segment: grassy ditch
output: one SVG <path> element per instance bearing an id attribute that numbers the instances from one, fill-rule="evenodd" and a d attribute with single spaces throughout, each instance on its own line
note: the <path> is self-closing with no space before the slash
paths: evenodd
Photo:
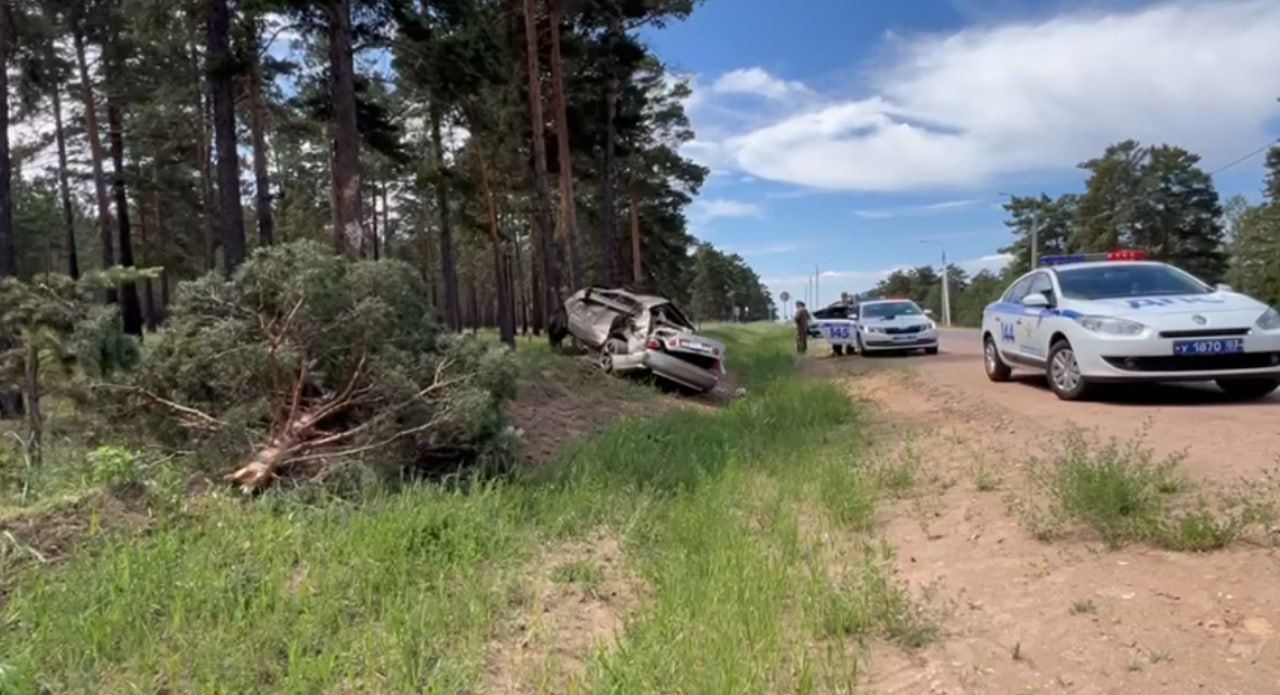
<path id="1" fill-rule="evenodd" d="M 771 326 L 717 331 L 728 344 L 732 370 L 748 383 L 750 394 L 717 411 L 670 412 L 651 419 L 625 419 L 526 476 L 367 493 L 364 500 L 321 500 L 274 492 L 252 502 L 207 494 L 190 513 L 173 517 L 144 538 L 108 538 L 89 544 L 58 569 L 29 572 L 8 588 L 0 632 L 0 691 L 108 691 L 453 692 L 482 689 L 507 648 L 504 624 L 528 607 L 524 573 L 548 547 L 606 532 L 619 536 L 644 598 L 615 644 L 596 644 L 559 681 L 542 687 L 640 692 L 847 689 L 857 680 L 862 645 L 879 637 L 913 648 L 932 638 L 934 625 L 891 575 L 888 550 L 867 538 L 881 484 L 864 468 L 858 414 L 848 396 L 834 386 L 793 379 L 788 332 Z M 553 569 L 553 582 L 583 584 L 599 581 L 593 567 L 571 561 Z"/>

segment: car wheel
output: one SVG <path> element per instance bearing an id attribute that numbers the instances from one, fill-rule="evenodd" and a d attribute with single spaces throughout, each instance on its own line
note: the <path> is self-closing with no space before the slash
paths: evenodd
<path id="1" fill-rule="evenodd" d="M 925 353 L 929 355 L 937 355 L 939 352 L 939 348 L 935 346 L 936 347 L 930 347 L 925 349 Z"/>
<path id="2" fill-rule="evenodd" d="M 609 339 L 601 347 L 598 359 L 599 367 L 606 373 L 613 373 L 614 369 L 613 359 L 615 354 L 619 352 L 619 341 L 616 339 Z"/>
<path id="3" fill-rule="evenodd" d="M 832 347 L 834 356 L 844 356 L 844 345 L 833 345 Z"/>
<path id="4" fill-rule="evenodd" d="M 984 364 L 986 373 L 989 379 L 994 382 L 999 382 L 1008 381 L 1011 376 L 1012 370 L 1003 360 L 1000 355 L 997 347 L 991 337 L 984 338 Z"/>
<path id="5" fill-rule="evenodd" d="M 1250 400 L 1263 398 L 1276 390 L 1280 385 L 1280 380 L 1261 378 L 1259 379 L 1224 379 L 1215 381 L 1219 388 L 1227 394 L 1233 397 Z"/>
<path id="6" fill-rule="evenodd" d="M 1073 349 L 1069 342 L 1061 339 L 1051 347 L 1047 370 L 1048 381 L 1051 388 L 1058 397 L 1063 400 L 1082 400 L 1087 396 L 1091 387 L 1082 375 Z"/>

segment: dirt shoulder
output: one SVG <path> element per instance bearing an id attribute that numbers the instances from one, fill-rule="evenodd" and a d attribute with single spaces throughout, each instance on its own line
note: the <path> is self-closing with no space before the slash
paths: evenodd
<path id="1" fill-rule="evenodd" d="M 1126 404 L 1086 408 L 1068 418 L 1046 419 L 1044 412 L 1061 405 L 1034 385 L 1012 384 L 994 400 L 988 390 L 972 385 L 963 369 L 983 376 L 967 355 L 954 353 L 934 362 L 811 358 L 803 369 L 810 375 L 841 380 L 868 408 L 877 440 L 916 451 L 918 491 L 883 511 L 883 531 L 896 551 L 900 577 L 928 596 L 943 617 L 944 639 L 913 654 L 889 646 L 875 649 L 868 685 L 876 692 L 906 693 L 1115 692 L 1184 692 L 1247 693 L 1272 691 L 1280 680 L 1280 555 L 1275 548 L 1239 543 L 1209 555 L 1169 552 L 1136 545 L 1113 551 L 1087 537 L 1045 543 L 1032 538 L 1008 504 L 1009 495 L 1024 487 L 1026 460 L 1046 447 L 1069 421 L 1115 436 L 1134 435 L 1142 422 L 1117 419 L 1114 410 L 1138 409 Z M 1189 473 L 1203 476 L 1212 452 L 1195 441 L 1193 428 L 1174 441 L 1158 441 L 1160 451 L 1190 449 Z M 1178 431 L 1165 408 L 1150 432 Z M 1193 424 L 1214 417 L 1186 409 L 1173 411 Z M 1261 470 L 1265 461 L 1248 460 L 1231 470 Z M 1238 442 L 1236 451 L 1261 448 Z"/>

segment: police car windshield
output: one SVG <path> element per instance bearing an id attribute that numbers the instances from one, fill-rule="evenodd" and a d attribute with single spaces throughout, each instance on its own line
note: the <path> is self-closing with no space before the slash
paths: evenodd
<path id="1" fill-rule="evenodd" d="M 1147 264 L 1115 264 L 1093 267 L 1062 270 L 1057 271 L 1058 280 L 1064 297 L 1075 299 L 1091 300 L 1128 297 L 1209 294 L 1213 290 L 1187 273 L 1165 265 Z"/>
<path id="2" fill-rule="evenodd" d="M 862 318 L 883 318 L 887 317 L 921 315 L 921 311 L 913 302 L 904 301 L 900 302 L 891 302 L 863 305 L 861 314 Z"/>

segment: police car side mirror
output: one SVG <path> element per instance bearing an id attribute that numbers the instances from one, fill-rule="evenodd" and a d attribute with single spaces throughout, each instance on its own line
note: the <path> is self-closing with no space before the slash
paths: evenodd
<path id="1" fill-rule="evenodd" d="M 1022 298 L 1021 304 L 1027 307 L 1034 308 L 1048 308 L 1050 304 L 1048 299 L 1044 294 L 1036 292 L 1028 295 Z"/>
<path id="2" fill-rule="evenodd" d="M 1218 283 L 1215 287 L 1216 290 L 1220 292 L 1233 292 L 1232 288 L 1228 285 L 1224 283 Z"/>
<path id="3" fill-rule="evenodd" d="M 923 314 L 927 317 L 931 318 L 934 316 L 934 312 L 930 309 L 925 309 Z"/>

